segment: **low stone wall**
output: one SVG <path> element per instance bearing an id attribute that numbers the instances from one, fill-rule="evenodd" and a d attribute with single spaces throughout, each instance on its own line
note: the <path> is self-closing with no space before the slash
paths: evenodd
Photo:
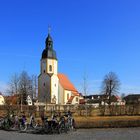
<path id="1" fill-rule="evenodd" d="M 140 115 L 140 105 L 115 106 L 101 106 L 97 108 L 91 105 L 53 105 L 47 104 L 49 105 L 39 106 L 22 106 L 18 105 L 4 106 L 0 106 L 0 116 L 7 113 L 8 112 L 12 113 L 12 112 L 16 113 L 20 113 L 21 111 L 26 113 L 27 115 L 31 113 L 35 113 L 35 114 L 38 118 L 41 112 L 45 112 L 47 116 L 50 116 L 55 113 L 59 113 L 60 115 L 64 114 L 70 110 L 72 112 L 73 116 L 120 116 L 131 115 L 129 116 L 136 115 Z"/>
<path id="2" fill-rule="evenodd" d="M 98 108 L 94 108 L 93 106 L 89 105 L 55 105 L 37 106 L 39 107 L 33 106 L 18 106 L 14 105 L 16 106 L 0 106 L 0 116 L 4 116 L 8 113 L 12 113 L 20 115 L 21 113 L 21 111 L 25 113 L 28 118 L 31 113 L 34 113 L 36 118 L 40 121 L 40 116 L 42 112 L 44 112 L 46 116 L 51 116 L 55 113 L 59 113 L 57 114 L 62 115 L 64 114 L 70 110 L 72 113 L 75 119 L 77 129 L 78 128 L 97 128 L 124 127 L 140 127 L 140 107 L 139 105 L 135 106 L 134 105 L 128 106 L 101 106 Z"/>

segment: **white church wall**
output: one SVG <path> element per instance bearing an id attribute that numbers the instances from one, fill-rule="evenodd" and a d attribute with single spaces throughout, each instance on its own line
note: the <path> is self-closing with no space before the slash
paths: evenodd
<path id="1" fill-rule="evenodd" d="M 64 104 L 64 90 L 60 83 L 59 82 L 58 91 L 58 101 L 59 99 L 58 103 L 60 104 Z"/>
<path id="2" fill-rule="evenodd" d="M 79 96 L 75 96 L 72 102 L 72 104 L 79 104 Z"/>
<path id="3" fill-rule="evenodd" d="M 47 59 L 47 73 L 50 73 L 58 75 L 57 74 L 57 68 L 58 70 L 57 65 L 57 60 L 53 59 Z M 50 70 L 50 65 L 52 68 L 51 72 Z"/>
<path id="4" fill-rule="evenodd" d="M 51 80 L 51 96 L 52 104 L 54 101 L 57 105 L 58 103 L 58 79 L 57 75 L 52 75 Z M 55 99 L 55 98 L 56 98 L 57 99 Z M 55 101 L 56 100 L 56 103 Z"/>
<path id="5" fill-rule="evenodd" d="M 64 103 L 65 105 L 68 101 L 68 94 L 69 96 L 69 100 L 72 95 L 71 91 L 67 90 L 64 90 Z"/>

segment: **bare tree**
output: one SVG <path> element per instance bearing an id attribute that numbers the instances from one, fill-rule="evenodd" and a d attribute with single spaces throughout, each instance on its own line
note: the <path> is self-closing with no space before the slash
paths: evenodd
<path id="1" fill-rule="evenodd" d="M 19 88 L 19 75 L 16 73 L 12 75 L 8 84 L 9 85 L 9 89 L 7 90 L 8 94 L 13 95 L 14 94 L 18 94 Z"/>
<path id="2" fill-rule="evenodd" d="M 18 90 L 19 80 L 19 75 L 17 73 L 13 74 L 10 78 L 10 79 L 8 83 L 8 87 L 6 91 L 5 102 L 5 106 L 4 107 L 7 113 L 7 117 L 8 116 L 13 112 L 12 106 L 11 108 L 12 104 L 12 100 L 11 96 L 16 95 L 14 94 L 18 94 Z M 16 103 L 17 105 L 17 102 Z"/>
<path id="3" fill-rule="evenodd" d="M 83 91 L 85 98 L 87 96 L 88 88 L 88 77 L 86 73 L 84 73 L 83 78 Z"/>
<path id="4" fill-rule="evenodd" d="M 31 79 L 32 81 L 32 98 L 36 98 L 37 96 L 38 87 L 38 83 L 37 80 L 38 80 L 36 75 L 32 75 Z"/>
<path id="5" fill-rule="evenodd" d="M 101 92 L 106 95 L 108 96 L 108 102 L 110 106 L 111 102 L 111 97 L 113 94 L 117 94 L 120 88 L 120 82 L 117 75 L 113 72 L 110 72 L 106 75 L 105 76 L 102 83 L 102 88 L 101 86 L 102 90 L 101 88 L 102 91 Z"/>
<path id="6" fill-rule="evenodd" d="M 15 99 L 16 97 L 16 101 L 14 101 L 14 103 L 16 102 L 17 105 L 20 105 L 20 111 L 22 111 L 22 106 L 27 104 L 27 96 L 30 95 L 33 99 L 33 95 L 36 95 L 37 85 L 37 80 L 36 76 L 29 76 L 27 72 L 26 71 L 22 71 L 19 75 L 15 73 L 15 74 L 12 75 L 9 81 L 8 86 L 7 92 L 9 96 L 11 96 L 15 95 L 17 96 L 13 98 Z M 11 105 L 13 101 L 9 100 L 10 97 L 6 99 L 6 103 L 7 107 Z M 11 99 L 13 99 L 12 97 Z"/>
<path id="7" fill-rule="evenodd" d="M 88 86 L 89 86 L 88 83 L 88 77 L 86 72 L 84 72 L 83 79 L 83 93 L 85 97 L 85 103 L 87 102 L 87 98 Z M 88 113 L 88 109 L 86 104 L 85 104 L 86 116 L 87 118 Z"/>
<path id="8" fill-rule="evenodd" d="M 37 76 L 33 75 L 31 76 L 30 77 L 26 71 L 22 71 L 19 75 L 17 74 L 16 73 L 11 76 L 8 84 L 8 88 L 7 91 L 8 95 L 16 95 L 14 94 L 20 95 L 21 93 L 22 97 L 24 95 L 29 95 L 33 97 L 36 97 L 37 91 Z"/>
<path id="9" fill-rule="evenodd" d="M 30 77 L 26 71 L 22 71 L 21 75 L 20 73 L 19 87 L 19 92 L 21 96 L 20 97 L 22 104 L 27 104 L 26 99 L 27 99 L 27 95 L 31 95 L 32 91 L 32 82 Z"/>

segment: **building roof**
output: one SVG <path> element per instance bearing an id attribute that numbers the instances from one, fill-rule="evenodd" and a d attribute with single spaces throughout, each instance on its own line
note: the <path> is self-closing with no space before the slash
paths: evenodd
<path id="1" fill-rule="evenodd" d="M 123 98 L 125 101 L 135 101 L 140 100 L 140 94 L 131 94 L 126 96 Z"/>
<path id="2" fill-rule="evenodd" d="M 79 93 L 79 96 L 83 97 L 83 94 L 81 93 Z"/>
<path id="3" fill-rule="evenodd" d="M 126 104 L 140 104 L 140 94 L 132 94 L 125 96 L 123 99 L 125 100 Z"/>
<path id="4" fill-rule="evenodd" d="M 117 95 L 113 95 L 115 96 L 117 100 L 121 100 L 121 97 Z"/>
<path id="5" fill-rule="evenodd" d="M 72 91 L 72 92 L 75 96 L 79 96 L 79 94 L 75 87 L 74 86 L 70 81 L 66 75 L 62 74 L 59 73 L 58 76 L 61 86 L 66 90 Z"/>
<path id="6" fill-rule="evenodd" d="M 71 96 L 67 103 L 67 104 L 71 104 L 74 98 L 74 96 Z"/>
<path id="7" fill-rule="evenodd" d="M 86 99 L 104 99 L 108 97 L 108 95 L 102 95 L 104 94 L 100 95 L 102 94 L 98 94 L 94 95 L 82 96 Z"/>
<path id="8" fill-rule="evenodd" d="M 110 96 L 106 95 L 101 94 L 103 95 L 98 94 L 100 95 L 92 95 L 84 96 L 85 99 L 87 99 L 87 103 L 101 103 L 103 101 L 107 102 L 105 103 L 109 102 L 109 97 Z M 113 95 L 110 97 L 110 101 L 113 102 L 117 102 L 122 99 L 117 95 Z"/>
<path id="9" fill-rule="evenodd" d="M 17 104 L 17 103 L 19 99 L 19 95 L 17 94 L 18 95 L 9 96 L 5 96 L 6 103 L 8 104 L 12 104 L 13 105 Z"/>
<path id="10" fill-rule="evenodd" d="M 46 45 L 46 48 L 43 50 L 42 55 L 42 59 L 50 58 L 51 59 L 56 59 L 57 61 L 57 58 L 55 50 L 53 48 L 53 41 L 49 33 L 47 38 L 46 39 L 46 43 L 45 41 Z"/>
<path id="11" fill-rule="evenodd" d="M 80 99 L 79 102 L 79 104 L 85 104 L 86 103 L 85 99 Z"/>
<path id="12" fill-rule="evenodd" d="M 76 96 L 80 96 L 78 92 L 79 91 L 72 91 L 72 94 Z"/>

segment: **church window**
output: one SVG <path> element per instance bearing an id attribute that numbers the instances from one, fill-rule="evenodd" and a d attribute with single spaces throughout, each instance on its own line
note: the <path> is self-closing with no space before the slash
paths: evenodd
<path id="1" fill-rule="evenodd" d="M 44 85 L 45 87 L 45 82 Z"/>
<path id="2" fill-rule="evenodd" d="M 69 94 L 67 94 L 67 100 L 69 100 Z"/>
<path id="3" fill-rule="evenodd" d="M 78 102 L 78 97 L 76 97 L 76 102 Z"/>
<path id="4" fill-rule="evenodd" d="M 45 74 L 45 69 L 44 72 Z"/>
<path id="5" fill-rule="evenodd" d="M 52 65 L 49 65 L 49 71 L 52 71 Z"/>

